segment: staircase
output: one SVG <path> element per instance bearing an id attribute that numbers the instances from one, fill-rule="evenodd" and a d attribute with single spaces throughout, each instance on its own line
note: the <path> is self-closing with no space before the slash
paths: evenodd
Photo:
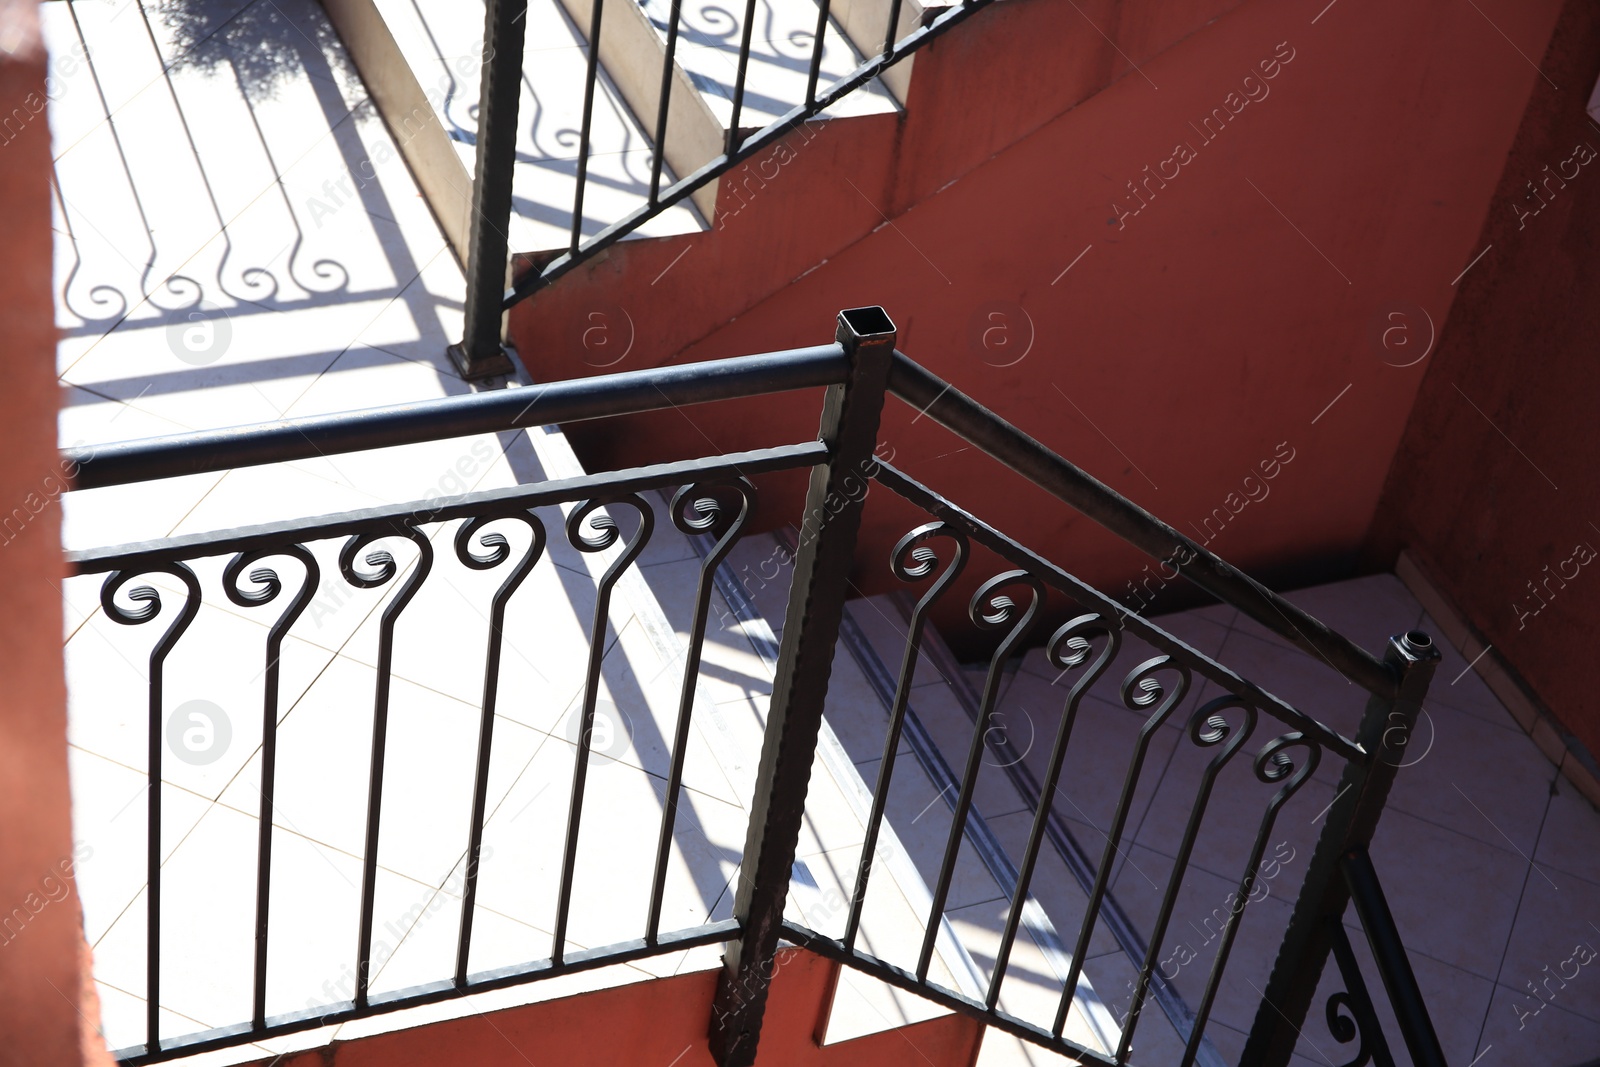
<path id="1" fill-rule="evenodd" d="M 630 367 L 659 365 L 1113 83 L 1136 75 L 1138 61 L 1181 41 L 1235 5 L 1216 0 L 1189 11 L 1159 10 L 1126 18 L 1115 4 L 1065 5 L 1036 0 L 926 7 L 911 0 L 752 0 L 744 6 L 662 0 L 594 5 L 584 0 L 529 0 L 514 116 L 502 96 L 495 120 L 516 126 L 507 220 L 509 337 L 537 379 L 580 377 L 628 359 Z M 472 283 L 471 223 L 484 71 L 494 66 L 494 24 L 443 0 L 327 0 L 326 7 Z M 601 41 L 591 66 L 590 39 Z"/>

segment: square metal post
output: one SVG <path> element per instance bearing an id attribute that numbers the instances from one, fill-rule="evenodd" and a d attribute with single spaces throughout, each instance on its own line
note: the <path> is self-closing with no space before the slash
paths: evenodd
<path id="1" fill-rule="evenodd" d="M 869 477 L 896 334 L 895 327 L 882 308 L 870 307 L 840 312 L 836 336 L 852 360 L 848 381 L 828 388 L 819 433 L 831 450 L 828 464 L 812 468 L 781 644 L 733 910 L 741 925 L 740 939 L 729 944 L 712 1012 L 711 1050 L 721 1067 L 749 1067 L 754 1063 L 813 761 Z"/>
<path id="2" fill-rule="evenodd" d="M 470 224 L 463 341 L 448 347 L 449 358 L 465 379 L 472 380 L 513 373 L 513 365 L 502 344 L 503 307 L 509 260 L 509 227 L 526 21 L 527 0 L 487 0 L 486 8 L 475 167 Z"/>
<path id="3" fill-rule="evenodd" d="M 1367 762 L 1347 764 L 1295 904 L 1263 998 L 1239 1062 L 1242 1067 L 1286 1067 L 1295 1048 L 1332 946 L 1326 920 L 1340 921 L 1349 901 L 1349 888 L 1341 868 L 1346 855 L 1352 848 L 1364 850 L 1370 843 L 1413 732 L 1440 655 L 1426 632 L 1414 631 L 1391 638 L 1384 659 L 1400 683 L 1393 698 L 1372 696 L 1354 739 L 1368 752 Z"/>

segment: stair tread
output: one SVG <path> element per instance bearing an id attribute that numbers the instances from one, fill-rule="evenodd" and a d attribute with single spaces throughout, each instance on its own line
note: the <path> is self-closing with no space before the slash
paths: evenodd
<path id="1" fill-rule="evenodd" d="M 814 0 L 757 0 L 740 127 L 762 127 L 804 102 L 818 9 Z M 677 59 L 725 128 L 731 119 L 742 27 L 742 11 L 731 16 L 727 7 L 715 0 L 686 0 L 681 9 Z M 825 44 L 818 82 L 819 94 L 855 69 L 862 59 L 831 19 L 825 33 Z M 846 96 L 823 114 L 833 117 L 894 112 L 897 106 L 880 83 L 875 81 Z M 664 41 L 671 14 L 671 0 L 646 0 L 640 5 Z"/>
<path id="2" fill-rule="evenodd" d="M 516 252 L 562 247 L 570 240 L 570 212 L 575 199 L 588 45 L 555 0 L 530 0 L 519 106 L 511 242 Z M 461 4 L 442 0 L 375 0 L 375 4 L 439 118 L 468 176 L 475 172 L 478 100 L 480 88 L 483 16 L 481 3 L 472 3 L 464 14 Z M 650 140 L 615 89 L 601 76 L 593 103 L 583 233 L 587 237 L 645 204 L 650 183 Z M 633 236 L 654 237 L 701 231 L 705 226 L 691 206 L 682 202 L 647 222 Z M 677 177 L 664 167 L 663 185 Z"/>

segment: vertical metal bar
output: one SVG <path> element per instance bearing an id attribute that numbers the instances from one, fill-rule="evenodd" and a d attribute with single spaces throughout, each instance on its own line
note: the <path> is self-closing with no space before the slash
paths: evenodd
<path id="1" fill-rule="evenodd" d="M 1198 1056 L 1204 1033 L 1244 910 L 1250 901 L 1265 846 L 1281 807 L 1315 771 L 1320 762 L 1321 748 L 1301 733 L 1295 732 L 1273 740 L 1265 746 L 1255 761 L 1256 776 L 1263 781 L 1283 781 L 1283 785 L 1270 800 L 1261 820 L 1233 903 L 1229 905 L 1229 912 L 1205 988 L 1195 1013 L 1184 1055 L 1177 1067 L 1191 1067 Z M 1285 750 L 1296 745 L 1306 746 L 1306 754 L 1297 772 Z"/>
<path id="2" fill-rule="evenodd" d="M 252 1018 L 255 1028 L 264 1028 L 269 935 L 270 883 L 277 737 L 278 653 L 277 642 L 269 638 L 268 661 L 263 712 L 263 729 L 261 779 L 261 803 L 258 823 L 254 977 Z"/>
<path id="3" fill-rule="evenodd" d="M 1155 681 L 1155 676 L 1164 669 L 1178 672 L 1177 684 L 1170 687 L 1160 686 L 1148 692 L 1160 694 L 1160 703 L 1142 727 L 1124 781 L 1123 789 L 1106 836 L 1106 842 L 1071 957 L 1062 995 L 1052 1029 L 1054 1036 L 1062 1034 L 1075 995 L 1092 934 L 1107 890 L 1115 861 L 1120 854 L 1120 840 L 1132 807 L 1143 765 L 1153 736 L 1187 695 L 1191 681 L 1189 669 L 1183 661 L 1164 655 L 1150 659 L 1136 667 L 1124 680 L 1121 687 L 1124 703 L 1133 711 L 1145 698 L 1145 685 Z"/>
<path id="4" fill-rule="evenodd" d="M 1051 663 L 1064 671 L 1088 662 L 1091 646 L 1087 643 L 1090 636 L 1103 636 L 1106 643 L 1094 661 L 1072 686 L 1067 698 L 1066 707 L 1053 747 L 1045 779 L 1038 792 L 1040 798 L 1024 853 L 986 998 L 986 1004 L 991 1010 L 996 1006 L 1049 819 L 1065 755 L 1083 694 L 1091 688 L 1114 659 L 1120 646 L 1121 631 L 1107 625 L 1098 614 L 1088 614 L 1070 620 L 1058 629 L 1047 644 L 1047 655 Z"/>
<path id="5" fill-rule="evenodd" d="M 1396 1067 L 1372 1003 L 1370 995 L 1346 932 L 1338 919 L 1330 918 L 1323 921 L 1345 988 L 1344 992 L 1334 994 L 1329 1000 L 1326 1017 L 1336 1039 L 1343 1043 L 1358 1041 L 1357 1056 L 1353 1062 L 1361 1064 L 1368 1055 L 1376 1067 Z M 1348 1010 L 1354 1018 L 1354 1026 L 1337 1014 L 1339 1007 Z"/>
<path id="6" fill-rule="evenodd" d="M 894 55 L 894 46 L 898 38 L 897 28 L 902 6 L 902 0 L 892 0 L 890 6 L 884 44 L 882 52 L 884 58 L 888 58 Z"/>
<path id="7" fill-rule="evenodd" d="M 815 106 L 817 88 L 824 49 L 826 32 L 828 28 L 831 0 L 818 0 L 819 9 L 812 54 L 809 63 L 806 102 L 806 109 L 810 109 Z"/>
<path id="8" fill-rule="evenodd" d="M 675 51 L 679 33 L 682 0 L 671 0 L 670 18 L 664 55 L 656 125 L 655 129 L 650 191 L 648 203 L 654 208 L 658 202 L 660 184 L 664 161 L 671 90 L 674 82 L 675 60 Z"/>
<path id="9" fill-rule="evenodd" d="M 1415 1067 L 1447 1067 L 1437 1036 L 1392 915 L 1366 848 L 1358 845 L 1348 850 L 1343 859 L 1342 868 L 1355 910 L 1359 916 L 1410 1055 Z"/>
<path id="10" fill-rule="evenodd" d="M 528 552 L 497 589 L 491 602 L 472 809 L 469 826 L 469 842 L 465 858 L 464 887 L 454 981 L 458 990 L 466 986 L 485 813 L 503 636 L 503 624 L 507 602 L 541 557 L 546 539 L 543 524 L 530 513 L 518 511 L 508 516 L 486 516 L 465 521 L 459 527 L 454 541 L 458 557 L 472 569 L 486 569 L 502 563 L 509 555 L 509 544 L 502 534 L 490 533 L 481 539 L 488 553 L 473 553 L 470 540 L 488 522 L 501 517 L 520 520 L 529 527 L 532 539 Z"/>
<path id="11" fill-rule="evenodd" d="M 475 169 L 469 237 L 463 341 L 448 348 L 450 358 L 462 376 L 470 380 L 511 373 L 512 365 L 502 346 L 503 303 L 509 259 L 509 235 L 527 0 L 486 0 L 483 67 L 481 75 Z"/>
<path id="12" fill-rule="evenodd" d="M 610 603 L 614 587 L 621 574 L 643 551 L 653 530 L 654 514 L 649 505 L 635 494 L 625 494 L 614 498 L 589 500 L 568 514 L 567 525 L 568 540 L 582 552 L 599 552 L 611 547 L 620 538 L 619 527 L 609 515 L 600 517 L 592 524 L 596 534 L 583 534 L 583 523 L 601 507 L 631 506 L 638 512 L 640 523 L 633 536 L 607 568 L 598 583 L 590 636 L 590 645 L 571 792 L 553 938 L 552 960 L 556 963 L 563 961 L 574 880 L 585 786 L 592 743 L 593 726 L 604 655 Z"/>
<path id="13" fill-rule="evenodd" d="M 742 481 L 738 485 L 709 487 L 692 485 L 681 488 L 670 503 L 673 523 L 686 533 L 714 533 L 718 539 L 702 561 L 685 659 L 678 715 L 666 789 L 644 939 L 652 946 L 657 943 L 665 886 L 688 742 L 710 601 L 717 569 L 739 538 L 752 510 L 754 486 Z M 734 491 L 739 497 L 738 511 L 732 511 L 712 493 Z M 696 509 L 696 518 L 687 518 L 682 510 L 686 504 Z"/>
<path id="14" fill-rule="evenodd" d="M 257 871 L 252 1015 L 253 1027 L 260 1029 L 266 1026 L 265 1002 L 269 946 L 270 888 L 276 769 L 277 725 L 280 684 L 280 661 L 283 636 L 313 600 L 320 582 L 320 569 L 313 555 L 302 545 L 291 545 L 281 550 L 305 567 L 305 578 L 299 593 L 270 628 L 265 646 L 260 803 L 258 822 Z M 265 567 L 251 572 L 249 577 L 258 587 L 253 590 L 242 588 L 237 580 L 251 562 L 279 550 L 237 554 L 224 570 L 224 587 L 231 601 L 244 606 L 269 603 L 282 591 L 277 573 Z"/>
<path id="15" fill-rule="evenodd" d="M 754 1062 L 828 684 L 873 456 L 896 334 L 894 325 L 881 307 L 841 311 L 836 335 L 852 362 L 848 380 L 827 390 L 818 433 L 831 450 L 828 465 L 812 469 L 785 623 L 753 798 L 733 914 L 741 924 L 740 939 L 729 944 L 712 1011 L 711 1051 L 721 1067 L 750 1067 Z"/>
<path id="16" fill-rule="evenodd" d="M 1222 743 L 1222 747 L 1208 763 L 1190 809 L 1190 816 L 1174 860 L 1167 888 L 1150 936 L 1150 944 L 1136 980 L 1130 1009 L 1115 1056 L 1118 1063 L 1126 1063 L 1149 988 L 1151 975 L 1157 966 L 1172 913 L 1217 775 L 1253 732 L 1257 712 L 1234 695 L 1227 695 L 1213 700 L 1195 710 L 1187 732 L 1192 740 L 1209 745 Z M 1244 713 L 1244 722 L 1235 730 L 1219 714 L 1225 708 L 1240 708 Z"/>
<path id="17" fill-rule="evenodd" d="M 161 904 L 161 817 L 162 749 L 166 739 L 162 721 L 165 659 L 197 614 L 201 598 L 198 579 L 184 562 L 174 562 L 153 569 L 175 576 L 185 585 L 187 598 L 149 654 L 147 737 L 147 836 L 146 1053 L 159 1051 Z M 129 590 L 129 597 L 141 605 L 130 610 L 117 603 L 114 596 L 136 573 L 117 571 L 108 576 L 101 588 L 101 604 L 108 617 L 124 626 L 141 624 L 159 616 L 162 604 L 157 590 L 145 585 Z"/>
<path id="18" fill-rule="evenodd" d="M 1339 920 L 1350 894 L 1339 868 L 1348 849 L 1370 844 L 1440 655 L 1426 632 L 1414 631 L 1390 639 L 1383 662 L 1399 683 L 1394 697 L 1371 697 L 1355 739 L 1369 755 L 1364 763 L 1349 762 L 1311 860 L 1240 1062 L 1243 1067 L 1285 1067 L 1292 1055 L 1331 947 L 1325 919 Z"/>
<path id="19" fill-rule="evenodd" d="M 747 0 L 745 10 L 732 104 L 732 113 L 725 141 L 725 154 L 731 158 L 741 142 L 739 127 L 743 104 L 751 46 L 756 0 Z"/>
<path id="20" fill-rule="evenodd" d="M 166 737 L 161 722 L 164 686 L 164 663 L 172 648 L 197 613 L 200 600 L 199 582 L 187 566 L 174 563 L 174 570 L 187 583 L 189 595 L 184 607 L 153 650 L 150 657 L 148 766 L 149 790 L 147 833 L 147 962 L 146 1013 L 147 1051 L 155 1052 L 159 1047 L 161 909 L 161 838 L 162 750 Z"/>
<path id="21" fill-rule="evenodd" d="M 366 823 L 357 954 L 357 984 L 354 1005 L 363 1009 L 368 1006 L 374 914 L 375 886 L 381 819 L 381 807 L 395 622 L 431 570 L 432 546 L 428 538 L 412 527 L 393 534 L 411 539 L 420 551 L 410 575 L 385 608 L 380 621 Z M 379 569 L 371 575 L 354 570 L 354 557 L 363 544 L 376 538 L 371 534 L 354 536 L 341 551 L 340 564 L 343 575 L 351 583 L 368 589 L 392 579 L 397 568 L 394 560 L 386 551 L 368 554 L 365 562 Z"/>
<path id="22" fill-rule="evenodd" d="M 926 980 L 960 850 L 964 840 L 966 824 L 986 748 L 985 739 L 997 700 L 1002 670 L 1017 646 L 1026 636 L 1045 601 L 1045 591 L 1041 579 L 1021 569 L 1004 572 L 989 579 L 974 593 L 968 610 L 973 620 L 992 628 L 1009 624 L 1009 629 L 992 655 L 969 748 L 945 849 L 935 884 L 916 971 L 919 982 Z M 1026 585 L 1032 594 L 1031 601 L 1019 612 L 1014 610 L 1016 605 L 999 593 L 1001 589 L 1016 585 Z"/>
<path id="23" fill-rule="evenodd" d="M 146 999 L 146 1049 L 153 1053 L 159 1048 L 161 911 L 161 846 L 162 752 L 164 741 L 162 722 L 164 651 L 160 658 L 153 651 L 148 689 L 149 702 L 148 749 L 147 858 L 147 898 Z"/>
<path id="24" fill-rule="evenodd" d="M 604 0 L 594 0 L 589 33 L 585 88 L 580 133 L 580 150 L 577 158 L 576 185 L 569 246 L 571 254 L 576 257 L 582 237 L 583 210 L 586 188 L 587 168 L 592 128 L 593 104 L 598 76 L 598 64 L 603 17 Z"/>
<path id="25" fill-rule="evenodd" d="M 902 538 L 891 553 L 891 567 L 902 580 L 913 580 L 933 573 L 938 557 L 922 543 L 938 535 L 952 539 L 955 550 L 948 564 L 917 602 L 912 611 L 899 675 L 892 703 L 889 726 L 885 741 L 844 933 L 843 943 L 847 950 L 852 949 L 858 932 L 906 713 L 920 653 L 927 612 L 964 569 L 968 556 L 968 541 L 960 531 L 942 522 L 934 522 L 919 527 Z"/>

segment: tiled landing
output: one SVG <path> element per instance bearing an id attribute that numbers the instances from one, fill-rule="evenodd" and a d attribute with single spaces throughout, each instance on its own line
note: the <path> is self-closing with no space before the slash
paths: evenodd
<path id="1" fill-rule="evenodd" d="M 1600 815 L 1552 766 L 1456 650 L 1446 646 L 1413 751 L 1401 772 L 1372 849 L 1374 859 L 1450 1064 L 1580 1064 L 1600 1056 L 1600 982 L 1589 983 L 1583 961 L 1600 936 Z M 1266 841 L 1272 865 L 1266 896 L 1247 907 L 1206 1036 L 1229 1063 L 1239 1054 L 1337 777 L 1337 760 L 1329 757 L 1285 808 Z M 1191 1005 L 1197 1002 L 1215 952 L 1216 915 L 1236 888 L 1261 809 L 1262 788 L 1242 769 L 1219 779 L 1159 957 L 1177 971 L 1174 984 Z M 1153 620 L 1188 643 L 1347 734 L 1354 732 L 1364 697 L 1326 667 L 1227 607 L 1212 607 Z M 1154 738 L 1116 869 L 1112 893 L 1142 930 L 1151 929 L 1204 761 L 1179 730 L 1163 728 Z M 1141 716 L 1119 704 L 1113 682 L 1142 654 L 1125 651 L 1105 700 L 1086 699 L 1074 737 L 1092 757 L 1069 756 L 1055 810 L 1097 861 Z M 1396 577 L 1381 575 L 1289 593 L 1289 599 L 1372 650 L 1392 635 L 1418 626 L 1440 639 L 1440 630 Z M 1037 649 L 1002 669 L 999 727 L 1038 774 L 1061 713 L 1067 684 Z M 934 694 L 981 686 L 985 666 L 964 667 L 965 678 L 919 676 L 916 707 L 953 761 L 965 753 L 971 719 L 940 715 Z M 1020 854 L 1030 816 L 986 766 L 976 805 L 1015 856 Z M 1302 1065 L 1342 1063 L 1352 1054 L 1323 1027 L 1320 1006 L 1337 987 L 1329 978 L 1320 992 L 1295 1060 Z M 1060 867 L 1034 889 L 1059 927 L 1074 930 L 1081 910 L 1075 881 Z M 851 605 L 881 651 L 897 647 L 904 623 L 892 600 L 876 598 Z M 1126 984 L 1096 973 L 1090 972 L 1114 1013 L 1125 1009 Z M 1378 982 L 1353 914 L 1347 924 L 1370 983 Z M 1168 1062 L 1169 1050 L 1152 1046 L 1151 1064 Z M 1379 1005 L 1389 1035 L 1397 1034 L 1386 1004 Z M 1201 687 L 1182 712 L 1216 692 Z M 1045 1062 L 1031 1050 L 1021 1062 Z"/>

